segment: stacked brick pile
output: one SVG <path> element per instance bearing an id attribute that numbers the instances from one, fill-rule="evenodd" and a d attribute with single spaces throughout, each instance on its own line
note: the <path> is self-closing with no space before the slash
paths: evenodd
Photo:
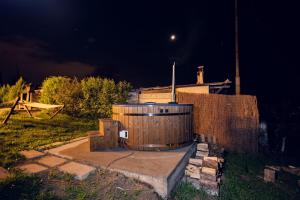
<path id="1" fill-rule="evenodd" d="M 195 158 L 190 158 L 187 166 L 185 172 L 186 177 L 186 181 L 192 183 L 195 187 L 199 189 L 201 188 L 211 195 L 219 195 L 219 185 L 221 181 L 222 171 L 224 163 L 224 159 L 220 156 L 215 156 L 209 151 L 209 147 L 207 143 L 198 143 L 197 146 L 197 150 Z"/>

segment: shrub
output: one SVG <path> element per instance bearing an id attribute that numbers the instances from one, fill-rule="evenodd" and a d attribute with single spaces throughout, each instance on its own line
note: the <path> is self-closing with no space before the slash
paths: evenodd
<path id="1" fill-rule="evenodd" d="M 127 102 L 129 95 L 130 90 L 132 90 L 132 85 L 126 81 L 120 81 L 117 85 L 117 97 L 116 102 L 119 103 L 123 103 Z"/>
<path id="2" fill-rule="evenodd" d="M 0 103 L 6 102 L 5 101 L 5 94 L 6 96 L 9 90 L 9 87 L 11 86 L 8 85 L 2 85 L 4 86 L 0 87 Z"/>
<path id="3" fill-rule="evenodd" d="M 80 104 L 80 103 L 82 99 L 82 93 L 80 83 L 77 79 L 73 79 L 66 77 L 58 76 L 56 77 L 50 77 L 43 81 L 42 86 L 42 91 L 40 99 L 40 102 L 48 104 L 64 104 L 65 106 L 64 111 L 69 114 L 75 116 L 79 115 L 81 109 Z"/>
<path id="4" fill-rule="evenodd" d="M 59 104 L 61 103 L 61 99 L 59 96 L 65 85 L 67 85 L 67 83 L 71 81 L 71 79 L 66 77 L 59 76 L 53 77 L 55 76 L 48 78 L 43 81 L 41 89 L 42 89 L 41 97 L 40 98 L 40 102 L 48 104 Z"/>
<path id="5" fill-rule="evenodd" d="M 42 92 L 40 100 L 42 103 L 55 104 L 65 104 L 65 112 L 74 116 L 101 117 L 110 117 L 112 104 L 117 103 L 121 103 L 126 102 L 128 98 L 128 94 L 132 87 L 128 82 L 122 81 L 116 84 L 114 80 L 110 79 L 103 78 L 97 77 L 89 77 L 84 79 L 79 82 L 76 78 L 72 79 L 67 77 L 50 77 L 45 80 L 42 85 Z"/>
<path id="6" fill-rule="evenodd" d="M 8 85 L 3 85 L 0 89 L 0 103 L 13 100 L 18 96 L 19 96 L 20 92 L 22 92 L 24 90 L 25 82 L 23 78 L 21 76 L 18 81 L 13 85 L 11 86 L 7 84 Z"/>
<path id="7" fill-rule="evenodd" d="M 100 103 L 100 96 L 102 89 L 103 79 L 102 79 L 99 77 L 88 77 L 90 78 L 86 78 L 81 81 L 81 85 L 83 94 L 83 99 L 81 105 L 82 110 L 82 114 L 88 116 L 92 117 L 95 116 L 101 116 Z"/>
<path id="8" fill-rule="evenodd" d="M 92 117 L 111 117 L 111 110 L 112 104 L 117 103 L 122 103 L 126 102 L 128 98 L 128 94 L 132 87 L 128 82 L 122 81 L 116 84 L 114 80 L 110 79 L 103 78 L 97 77 L 90 77 L 82 80 L 81 83 L 83 94 L 83 100 L 81 105 L 82 107 L 82 114 Z"/>

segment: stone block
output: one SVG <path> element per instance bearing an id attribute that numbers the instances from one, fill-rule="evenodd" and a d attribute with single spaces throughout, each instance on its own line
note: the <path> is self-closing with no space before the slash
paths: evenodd
<path id="1" fill-rule="evenodd" d="M 68 160 L 54 156 L 46 156 L 44 157 L 43 157 L 37 160 L 38 163 L 45 165 L 49 167 L 55 167 L 64 163 Z"/>
<path id="2" fill-rule="evenodd" d="M 217 157 L 204 157 L 203 161 L 203 165 L 204 167 L 208 167 L 216 169 L 218 169 L 218 164 Z"/>
<path id="3" fill-rule="evenodd" d="M 201 172 L 200 175 L 200 179 L 213 181 L 217 181 L 217 176 L 216 175 L 206 174 Z"/>
<path id="4" fill-rule="evenodd" d="M 45 155 L 44 153 L 34 150 L 23 150 L 25 151 L 21 151 L 20 154 L 22 155 L 27 159 L 33 159 L 41 157 Z"/>
<path id="5" fill-rule="evenodd" d="M 71 174 L 75 176 L 75 179 L 79 180 L 83 180 L 87 178 L 90 174 L 94 173 L 96 169 L 97 168 L 86 165 L 75 162 L 71 162 L 66 164 L 65 164 L 59 167 L 59 171 L 63 171 L 62 172 Z"/>
<path id="6" fill-rule="evenodd" d="M 216 169 L 207 167 L 202 167 L 201 170 L 202 173 L 214 176 L 216 175 L 217 171 Z"/>
<path id="7" fill-rule="evenodd" d="M 39 173 L 44 171 L 48 169 L 48 168 L 38 164 L 23 164 L 25 165 L 21 165 L 17 167 L 27 173 L 32 174 Z"/>
<path id="8" fill-rule="evenodd" d="M 5 179 L 9 176 L 9 172 L 5 169 L 1 167 L 0 168 L 0 180 L 4 180 Z"/>
<path id="9" fill-rule="evenodd" d="M 196 153 L 196 157 L 202 158 L 208 156 L 209 154 L 209 152 L 207 151 L 197 151 Z"/>
<path id="10" fill-rule="evenodd" d="M 264 171 L 264 181 L 269 182 L 270 182 L 274 183 L 276 179 L 276 175 L 277 175 L 275 170 L 267 168 L 265 168 Z"/>
<path id="11" fill-rule="evenodd" d="M 199 167 L 203 165 L 202 164 L 203 160 L 201 159 L 190 158 L 189 160 L 189 164 L 194 165 Z"/>
<path id="12" fill-rule="evenodd" d="M 206 143 L 198 143 L 197 146 L 197 150 L 200 151 L 208 151 L 208 144 Z"/>

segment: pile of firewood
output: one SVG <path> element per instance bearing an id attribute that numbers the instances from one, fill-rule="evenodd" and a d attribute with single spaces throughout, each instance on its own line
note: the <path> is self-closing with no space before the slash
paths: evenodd
<path id="1" fill-rule="evenodd" d="M 186 181 L 192 183 L 194 187 L 198 189 L 202 188 L 206 192 L 211 195 L 219 195 L 219 186 L 221 182 L 222 170 L 223 170 L 224 160 L 221 156 L 215 156 L 210 154 L 209 147 L 207 143 L 198 143 L 197 146 L 196 158 L 190 158 L 187 166 L 185 171 L 185 175 Z"/>

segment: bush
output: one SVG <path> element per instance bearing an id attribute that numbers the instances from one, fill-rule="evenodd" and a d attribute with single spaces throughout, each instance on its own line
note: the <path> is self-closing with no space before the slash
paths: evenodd
<path id="1" fill-rule="evenodd" d="M 83 100 L 81 105 L 82 107 L 82 114 L 92 117 L 111 117 L 111 110 L 112 104 L 117 103 L 122 103 L 126 102 L 128 98 L 128 94 L 132 87 L 128 82 L 122 81 L 116 84 L 114 80 L 110 79 L 103 78 L 97 77 L 90 77 L 82 80 L 81 83 L 83 94 Z"/>
<path id="2" fill-rule="evenodd" d="M 129 93 L 132 89 L 132 85 L 126 81 L 120 81 L 117 85 L 117 97 L 116 102 L 120 103 L 124 103 L 127 102 L 129 95 Z"/>
<path id="3" fill-rule="evenodd" d="M 6 102 L 5 101 L 5 96 L 8 94 L 9 88 L 11 86 L 7 85 L 2 85 L 4 86 L 0 87 L 0 103 Z"/>
<path id="4" fill-rule="evenodd" d="M 77 79 L 73 79 L 66 77 L 59 76 L 55 77 L 50 77 L 43 81 L 42 86 L 42 91 L 40 99 L 40 102 L 48 104 L 64 104 L 65 106 L 64 111 L 69 114 L 75 116 L 79 115 L 79 114 L 81 110 L 80 104 L 82 99 L 82 92 L 80 82 L 79 83 Z"/>
<path id="5" fill-rule="evenodd" d="M 20 92 L 22 92 L 24 90 L 25 82 L 23 78 L 21 76 L 18 81 L 13 85 L 11 86 L 7 84 L 8 85 L 3 85 L 0 89 L 0 103 L 1 103 L 13 100 L 17 97 L 19 96 Z"/>
<path id="6" fill-rule="evenodd" d="M 132 87 L 128 82 L 122 81 L 116 84 L 114 80 L 110 79 L 103 78 L 97 77 L 89 77 L 84 79 L 79 82 L 76 78 L 72 79 L 67 77 L 50 77 L 45 80 L 42 85 L 42 92 L 40 100 L 42 103 L 55 104 L 65 104 L 65 112 L 74 116 L 86 116 L 95 118 L 96 117 L 110 117 L 112 104 L 117 103 L 121 103 L 126 102 L 128 98 L 128 94 Z"/>
<path id="7" fill-rule="evenodd" d="M 103 81 L 104 80 L 98 77 L 88 77 L 90 78 L 86 78 L 81 81 L 81 85 L 83 94 L 83 99 L 81 104 L 82 112 L 83 115 L 94 117 L 92 116 L 101 116 L 100 103 L 100 96 L 102 88 Z"/>

